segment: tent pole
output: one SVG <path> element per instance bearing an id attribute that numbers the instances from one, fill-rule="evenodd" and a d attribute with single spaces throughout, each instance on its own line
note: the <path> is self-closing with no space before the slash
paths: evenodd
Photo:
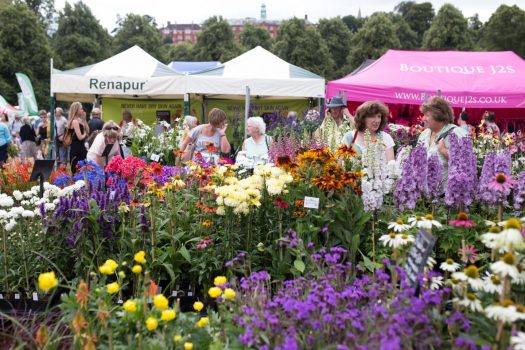
<path id="1" fill-rule="evenodd" d="M 53 58 L 50 58 L 50 112 L 50 123 L 51 127 L 50 134 L 50 142 L 48 152 L 48 156 L 47 154 L 48 159 L 53 159 L 53 152 L 55 148 L 55 120 L 54 116 L 55 108 L 55 98 L 51 88 L 52 77 L 53 65 Z"/>
<path id="2" fill-rule="evenodd" d="M 319 107 L 320 105 L 320 112 L 319 110 L 321 118 L 324 118 L 325 116 L 325 98 L 320 98 Z"/>
<path id="3" fill-rule="evenodd" d="M 250 90 L 249 86 L 246 86 L 245 105 L 245 111 L 244 130 L 244 141 L 247 137 L 247 132 L 246 130 L 247 120 L 249 116 L 250 106 Z"/>
<path id="4" fill-rule="evenodd" d="M 190 115 L 190 97 L 188 93 L 185 93 L 184 96 L 184 106 L 183 108 L 184 112 L 184 116 L 189 115 Z"/>

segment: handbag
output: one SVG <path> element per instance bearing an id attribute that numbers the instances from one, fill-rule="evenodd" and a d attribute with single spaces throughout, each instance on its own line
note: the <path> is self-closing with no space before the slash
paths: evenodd
<path id="1" fill-rule="evenodd" d="M 63 140 L 62 142 L 63 146 L 67 147 L 71 145 L 73 136 L 72 130 L 70 129 L 66 129 L 64 132 Z"/>
<path id="2" fill-rule="evenodd" d="M 184 151 L 184 154 L 182 155 L 182 159 L 181 159 L 183 163 L 189 161 L 193 159 L 193 157 L 197 143 L 197 140 L 200 134 L 200 129 L 199 129 L 189 145 L 188 145 Z"/>

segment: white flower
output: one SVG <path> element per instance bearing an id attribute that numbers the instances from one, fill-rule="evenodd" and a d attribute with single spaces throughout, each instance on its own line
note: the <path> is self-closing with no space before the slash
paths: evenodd
<path id="1" fill-rule="evenodd" d="M 443 271 L 450 272 L 455 272 L 460 269 L 460 264 L 456 263 L 453 259 L 449 258 L 445 261 L 446 262 L 441 263 L 440 267 Z"/>
<path id="2" fill-rule="evenodd" d="M 498 277 L 486 271 L 485 276 L 482 277 L 483 282 L 484 283 L 476 287 L 478 288 L 472 288 L 475 290 L 493 294 L 494 293 L 500 293 L 502 288 L 501 283 L 501 282 Z"/>
<path id="3" fill-rule="evenodd" d="M 504 230 L 499 234 L 500 238 L 498 241 L 497 246 L 505 250 L 506 251 L 510 251 L 521 250 L 525 249 L 525 242 L 523 237 L 519 229 L 510 228 Z"/>
<path id="4" fill-rule="evenodd" d="M 436 290 L 440 289 L 443 285 L 444 284 L 442 276 L 434 276 L 436 277 L 432 277 L 431 282 L 430 289 L 432 290 Z"/>
<path id="5" fill-rule="evenodd" d="M 404 224 L 403 220 L 399 219 L 397 220 L 389 223 L 388 229 L 397 232 L 401 232 L 407 230 L 411 228 L 411 225 L 405 224 Z"/>
<path id="6" fill-rule="evenodd" d="M 472 278 L 466 275 L 465 272 L 455 272 L 452 274 L 452 278 L 457 280 L 466 282 L 475 290 L 479 290 L 481 289 L 484 282 L 479 278 Z"/>
<path id="7" fill-rule="evenodd" d="M 9 196 L 4 194 L 0 194 L 0 207 L 12 207 L 14 204 L 14 200 Z"/>
<path id="8" fill-rule="evenodd" d="M 23 213 L 24 209 L 23 207 L 12 207 L 10 211 L 11 216 L 16 219 L 17 218 Z"/>
<path id="9" fill-rule="evenodd" d="M 429 256 L 427 261 L 426 266 L 427 267 L 431 270 L 432 270 L 437 262 L 432 256 Z"/>
<path id="10" fill-rule="evenodd" d="M 16 225 L 16 221 L 12 219 L 5 225 L 5 230 L 8 232 L 12 231 L 13 229 Z"/>
<path id="11" fill-rule="evenodd" d="M 29 210 L 24 210 L 22 213 L 22 217 L 27 217 L 31 218 L 35 216 L 34 212 Z"/>
<path id="12" fill-rule="evenodd" d="M 18 201 L 22 200 L 23 199 L 23 195 L 21 191 L 17 190 L 16 189 L 13 193 L 13 197 Z"/>
<path id="13" fill-rule="evenodd" d="M 517 335 L 511 337 L 511 344 L 513 345 L 513 349 L 516 350 L 525 350 L 525 333 L 523 332 L 517 332 Z"/>
<path id="14" fill-rule="evenodd" d="M 383 245 L 387 247 L 391 247 L 395 249 L 397 249 L 400 245 L 398 238 L 398 237 L 395 233 L 391 233 L 387 235 L 382 235 L 379 239 L 383 244 Z"/>
<path id="15" fill-rule="evenodd" d="M 492 305 L 485 308 L 485 312 L 488 317 L 494 320 L 500 320 L 506 323 L 513 323 L 522 317 L 517 311 L 514 305 L 505 306 L 497 305 Z"/>
<path id="16" fill-rule="evenodd" d="M 470 310 L 475 312 L 479 312 L 483 311 L 483 308 L 480 301 L 476 296 L 476 295 L 472 293 L 468 293 L 466 297 L 463 299 L 459 300 L 459 304 L 470 309 Z"/>
<path id="17" fill-rule="evenodd" d="M 497 247 L 499 236 L 500 238 L 500 233 L 492 233 L 488 232 L 490 233 L 485 233 L 480 236 L 481 238 L 482 243 L 485 244 L 486 247 L 490 249 L 494 249 Z"/>

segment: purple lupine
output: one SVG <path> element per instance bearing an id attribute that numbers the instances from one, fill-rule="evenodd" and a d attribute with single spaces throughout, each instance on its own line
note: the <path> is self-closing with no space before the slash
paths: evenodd
<path id="1" fill-rule="evenodd" d="M 449 138 L 449 146 L 448 179 L 445 195 L 445 204 L 449 206 L 463 207 L 467 207 L 471 205 L 478 188 L 477 169 L 477 164 L 475 155 L 473 151 L 472 139 L 469 137 L 459 137 L 452 133 Z"/>
<path id="2" fill-rule="evenodd" d="M 514 204 L 515 216 L 519 216 L 520 212 L 523 211 L 525 202 L 525 171 L 523 171 L 519 174 L 517 184 L 514 188 Z"/>
<path id="3" fill-rule="evenodd" d="M 405 208 L 414 209 L 417 201 L 421 199 L 427 191 L 426 189 L 427 179 L 427 154 L 423 145 L 419 144 L 413 149 L 412 149 L 408 157 L 404 162 L 402 168 L 402 174 L 396 185 L 396 188 L 394 192 L 394 201 L 397 208 L 402 212 Z"/>
<path id="4" fill-rule="evenodd" d="M 433 204 L 437 204 L 440 198 L 444 191 L 443 186 L 443 166 L 437 154 L 433 154 L 428 157 L 427 162 L 427 195 L 429 199 L 431 199 Z"/>
<path id="5" fill-rule="evenodd" d="M 502 173 L 508 176 L 511 176 L 511 154 L 507 151 L 497 153 L 495 152 L 491 152 L 486 155 L 481 174 L 478 193 L 478 198 L 483 202 L 490 205 L 495 205 L 501 202 L 506 202 L 506 198 L 507 196 L 500 193 L 489 188 L 489 183 L 493 181 L 497 173 Z"/>
<path id="6" fill-rule="evenodd" d="M 142 232 L 146 233 L 149 232 L 149 222 L 147 218 L 145 207 L 146 206 L 142 205 L 141 204 L 140 209 L 139 221 Z"/>

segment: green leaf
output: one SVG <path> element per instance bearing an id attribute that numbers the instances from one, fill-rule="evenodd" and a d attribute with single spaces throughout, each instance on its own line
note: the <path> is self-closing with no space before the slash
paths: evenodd
<path id="1" fill-rule="evenodd" d="M 191 259 L 190 254 L 186 247 L 185 246 L 181 246 L 180 250 L 179 248 L 179 253 L 189 262 L 191 263 Z"/>
<path id="2" fill-rule="evenodd" d="M 305 266 L 304 262 L 300 259 L 296 259 L 294 262 L 294 267 L 299 271 L 302 273 L 305 271 Z"/>

